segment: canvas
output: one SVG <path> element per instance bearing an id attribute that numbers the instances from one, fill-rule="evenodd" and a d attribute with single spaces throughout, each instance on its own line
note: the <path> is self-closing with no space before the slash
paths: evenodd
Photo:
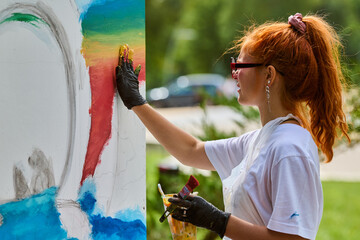
<path id="1" fill-rule="evenodd" d="M 0 5 L 0 151 L 0 239 L 146 239 L 145 214 L 146 210 L 145 157 L 145 128 L 133 112 L 125 108 L 115 89 L 115 68 L 118 62 L 119 45 L 127 44 L 134 49 L 134 64 L 142 64 L 142 69 L 139 76 L 141 93 L 145 94 L 145 0 L 18 0 L 1 0 Z"/>

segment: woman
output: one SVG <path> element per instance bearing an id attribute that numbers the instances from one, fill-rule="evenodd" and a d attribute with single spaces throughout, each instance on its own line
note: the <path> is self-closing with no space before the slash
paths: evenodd
<path id="1" fill-rule="evenodd" d="M 332 149 L 338 130 L 348 138 L 346 121 L 342 106 L 342 76 L 339 59 L 339 41 L 335 31 L 319 16 L 307 16 L 303 18 L 299 13 L 289 17 L 288 23 L 268 23 L 250 29 L 232 48 L 239 53 L 236 63 L 231 64 L 233 77 L 237 83 L 239 104 L 257 106 L 260 112 L 262 128 L 234 138 L 205 142 L 200 141 L 171 124 L 146 103 L 139 93 L 137 77 L 134 73 L 131 65 L 122 58 L 123 64 L 117 68 L 117 87 L 124 104 L 135 112 L 144 124 L 163 146 L 183 164 L 201 169 L 216 170 L 222 180 L 225 208 L 225 212 L 219 210 L 200 197 L 192 196 L 185 200 L 175 197 L 169 200 L 180 207 L 172 216 L 178 220 L 190 222 L 196 225 L 217 232 L 221 238 L 225 235 L 229 239 L 315 239 L 322 215 L 323 205 L 322 188 L 319 173 L 318 148 L 325 155 L 327 163 L 334 157 Z"/>

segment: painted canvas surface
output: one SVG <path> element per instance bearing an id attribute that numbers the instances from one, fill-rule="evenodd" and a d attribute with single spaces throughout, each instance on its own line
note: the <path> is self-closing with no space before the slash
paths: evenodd
<path id="1" fill-rule="evenodd" d="M 0 239 L 146 239 L 145 210 L 146 203 L 145 188 L 145 129 L 133 113 L 125 108 L 116 91 L 114 82 L 119 46 L 125 44 L 134 49 L 134 65 L 141 64 L 142 68 L 139 76 L 141 93 L 145 93 L 145 0 L 0 0 L 0 154 Z"/>

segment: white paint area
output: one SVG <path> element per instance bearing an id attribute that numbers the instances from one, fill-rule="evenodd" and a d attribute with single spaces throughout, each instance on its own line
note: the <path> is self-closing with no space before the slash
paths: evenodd
<path id="1" fill-rule="evenodd" d="M 27 177 L 30 181 L 28 159 L 35 147 L 41 149 L 47 157 L 52 159 L 53 168 L 57 170 L 54 174 L 56 183 L 58 184 L 63 170 L 66 157 L 68 137 L 69 111 L 68 93 L 63 60 L 59 47 L 45 25 L 39 24 L 40 28 L 33 27 L 29 24 L 20 22 L 10 22 L 0 25 L 0 73 L 1 77 L 0 86 L 0 110 L 1 114 L 0 121 L 0 150 L 2 157 L 0 172 L 1 178 L 8 181 L 0 181 L 0 199 L 14 199 L 14 188 L 12 184 L 13 172 L 13 167 L 15 163 L 24 169 Z"/>

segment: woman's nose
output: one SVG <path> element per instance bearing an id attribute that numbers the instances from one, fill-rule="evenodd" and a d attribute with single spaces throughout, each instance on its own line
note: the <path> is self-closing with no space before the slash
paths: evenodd
<path id="1" fill-rule="evenodd" d="M 232 78 L 235 80 L 237 80 L 238 74 L 238 70 L 232 70 Z"/>

